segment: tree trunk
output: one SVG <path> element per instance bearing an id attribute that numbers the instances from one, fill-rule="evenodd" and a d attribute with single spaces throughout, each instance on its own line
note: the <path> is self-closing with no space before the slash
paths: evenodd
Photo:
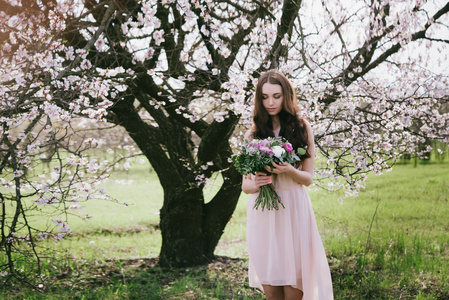
<path id="1" fill-rule="evenodd" d="M 218 192 L 209 203 L 205 204 L 204 211 L 204 220 L 203 224 L 204 240 L 204 255 L 209 258 L 213 258 L 215 249 L 220 239 L 227 224 L 231 218 L 239 199 L 241 192 L 241 182 L 242 176 L 232 167 L 227 171 L 222 174 L 226 179 Z"/>
<path id="2" fill-rule="evenodd" d="M 159 258 L 159 264 L 164 267 L 185 267 L 203 264 L 210 262 L 214 257 L 214 251 L 223 233 L 225 227 L 231 218 L 239 198 L 241 191 L 240 183 L 241 177 L 235 170 L 226 172 L 235 174 L 226 179 L 219 191 L 209 203 L 205 204 L 203 195 L 202 188 L 178 188 L 164 191 L 164 204 L 161 210 L 160 217 L 160 223 L 162 235 L 162 245 Z"/>
<path id="3" fill-rule="evenodd" d="M 204 245 L 203 236 L 203 200 L 202 189 L 198 188 L 187 188 L 180 187 L 164 191 L 164 203 L 160 213 L 160 226 L 162 234 L 162 245 L 159 258 L 159 265 L 166 267 L 182 267 L 202 264 L 206 262 L 203 252 Z"/>

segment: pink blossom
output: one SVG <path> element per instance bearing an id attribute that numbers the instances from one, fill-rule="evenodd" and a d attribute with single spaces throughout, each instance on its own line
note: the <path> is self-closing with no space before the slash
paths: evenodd
<path id="1" fill-rule="evenodd" d="M 103 38 L 99 38 L 95 43 L 95 47 L 96 47 L 98 51 L 103 52 L 107 50 L 109 48 L 106 43 L 104 39 Z"/>
<path id="2" fill-rule="evenodd" d="M 154 31 L 153 35 L 154 41 L 155 39 L 155 44 L 159 46 L 161 43 L 165 41 L 164 35 L 164 31 L 162 30 L 157 30 L 159 31 Z"/>
<path id="3" fill-rule="evenodd" d="M 269 145 L 270 142 L 267 140 L 262 140 L 258 145 L 259 150 L 261 146 L 262 147 L 267 147 L 265 146 Z"/>
<path id="4" fill-rule="evenodd" d="M 60 226 L 64 223 L 63 222 L 61 219 L 57 218 L 53 220 L 53 223 L 59 226 Z"/>
<path id="5" fill-rule="evenodd" d="M 80 65 L 81 69 L 84 70 L 90 69 L 92 66 L 93 65 L 89 62 L 91 61 L 85 60 L 83 60 Z"/>
<path id="6" fill-rule="evenodd" d="M 265 146 L 260 146 L 258 147 L 260 151 L 267 153 L 271 156 L 274 154 L 272 150 L 269 148 Z"/>

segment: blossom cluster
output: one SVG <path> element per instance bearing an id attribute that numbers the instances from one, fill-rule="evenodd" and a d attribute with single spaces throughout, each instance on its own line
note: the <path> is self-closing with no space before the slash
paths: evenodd
<path id="1" fill-rule="evenodd" d="M 110 77 L 100 76 L 94 78 L 90 76 L 95 69 L 94 65 L 88 58 L 88 51 L 68 46 L 60 36 L 60 32 L 66 29 L 66 14 L 73 11 L 66 2 L 60 1 L 53 9 L 31 17 L 6 15 L 3 10 L 0 14 L 0 21 L 2 25 L 8 24 L 9 36 L 0 47 L 0 136 L 1 161 L 0 165 L 2 197 L 1 201 L 24 208 L 7 214 L 2 223 L 2 230 L 5 234 L 7 243 L 21 243 L 34 249 L 31 253 L 38 253 L 37 242 L 51 237 L 56 240 L 61 240 L 71 232 L 70 226 L 61 216 L 67 216 L 68 211 L 72 214 L 84 219 L 89 218 L 77 212 L 83 208 L 81 202 L 93 199 L 116 200 L 101 191 L 100 184 L 108 179 L 112 164 L 108 160 L 90 157 L 95 150 L 103 146 L 105 141 L 93 136 L 85 137 L 93 127 L 102 125 L 108 109 L 112 106 L 113 92 L 117 91 L 118 86 L 112 86 L 113 81 Z M 40 218 L 48 218 L 48 225 L 52 219 L 57 227 L 47 226 L 43 227 L 34 223 L 27 216 L 42 210 L 52 213 L 44 214 Z M 79 121 L 80 116 L 90 119 L 88 128 L 84 128 Z M 19 229 L 27 234 L 22 236 L 14 234 Z M 100 41 L 95 44 L 100 48 Z M 114 76 L 118 73 L 105 75 Z"/>

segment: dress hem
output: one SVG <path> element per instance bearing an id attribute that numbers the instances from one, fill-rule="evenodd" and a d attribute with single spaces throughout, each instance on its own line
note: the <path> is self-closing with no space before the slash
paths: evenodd
<path id="1" fill-rule="evenodd" d="M 267 284 L 261 283 L 259 287 L 259 285 L 250 285 L 252 284 L 248 285 L 253 288 L 256 288 L 262 291 L 263 293 L 263 285 L 274 286 L 278 287 L 279 286 L 289 286 L 296 289 L 301 290 L 299 291 L 304 292 L 303 289 L 299 288 L 297 285 L 289 284 Z M 262 287 L 262 288 L 260 287 L 261 285 Z"/>

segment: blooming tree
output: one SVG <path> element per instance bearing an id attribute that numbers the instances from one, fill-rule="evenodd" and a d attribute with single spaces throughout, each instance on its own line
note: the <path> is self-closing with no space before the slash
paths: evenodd
<path id="1" fill-rule="evenodd" d="M 2 0 L 0 15 L 1 58 L 0 81 L 0 157 L 2 217 L 2 247 L 10 254 L 1 272 L 15 273 L 14 248 L 18 253 L 25 248 L 36 254 L 36 241 L 45 237 L 61 238 L 71 230 L 63 219 L 52 220 L 59 233 L 48 234 L 52 226 L 41 231 L 28 222 L 25 211 L 32 211 L 44 205 L 63 211 L 82 200 L 105 196 L 95 187 L 111 172 L 107 162 L 85 158 L 84 151 L 101 146 L 101 140 L 91 138 L 76 125 L 80 119 L 99 124 L 115 124 L 123 127 L 155 170 L 164 191 L 164 203 L 160 213 L 162 244 L 159 261 L 163 266 L 185 266 L 203 263 L 213 257 L 214 250 L 239 198 L 241 177 L 230 162 L 231 151 L 240 141 L 242 129 L 251 125 L 253 90 L 259 75 L 266 70 L 277 67 L 289 77 L 297 89 L 301 114 L 309 119 L 314 130 L 316 144 L 323 162 L 316 167 L 316 183 L 332 189 L 344 188 L 352 195 L 362 187 L 368 173 L 382 174 L 404 153 L 423 155 L 430 150 L 419 147 L 430 138 L 449 143 L 448 74 L 446 66 L 449 31 L 449 4 L 441 0 L 390 1 L 386 0 L 316 1 L 287 0 L 283 1 L 210 0 L 74 1 L 22 1 Z M 223 176 L 223 183 L 211 201 L 205 203 L 203 189 L 214 173 Z M 39 156 L 55 152 L 59 162 L 52 170 L 41 171 Z"/>

